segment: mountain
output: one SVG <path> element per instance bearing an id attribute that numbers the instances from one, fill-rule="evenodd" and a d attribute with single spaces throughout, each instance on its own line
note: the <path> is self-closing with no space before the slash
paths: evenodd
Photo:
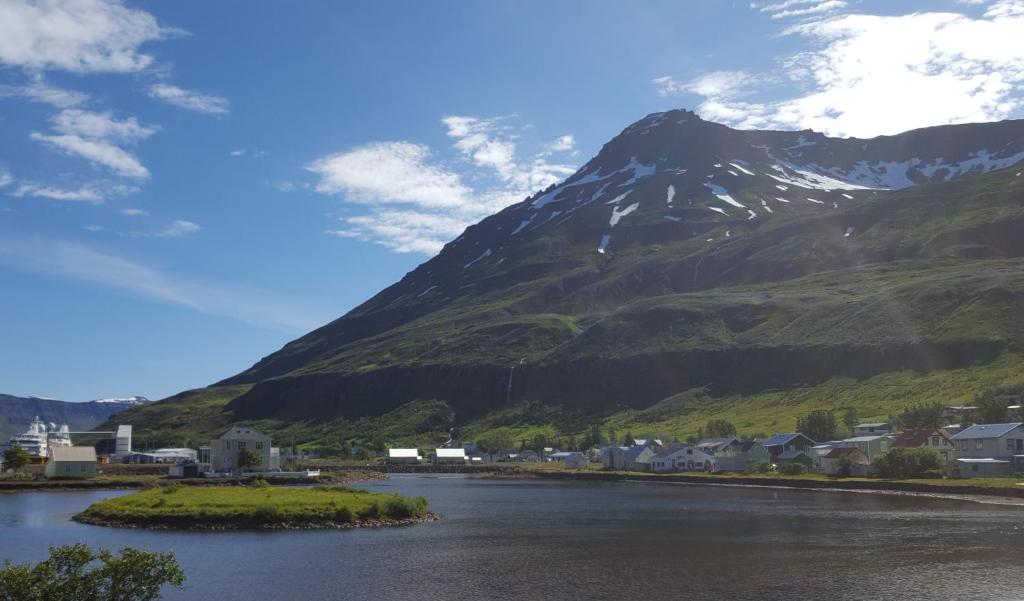
<path id="1" fill-rule="evenodd" d="M 914 401 L 971 398 L 983 387 L 1021 381 L 1019 360 L 1024 334 L 1024 181 L 1018 167 L 1024 160 L 1024 121 L 942 126 L 869 139 L 835 139 L 810 131 L 742 131 L 702 120 L 692 112 L 677 110 L 648 116 L 628 127 L 569 179 L 473 225 L 434 257 L 339 319 L 296 340 L 236 376 L 128 413 L 160 439 L 205 436 L 234 421 L 247 420 L 293 440 L 326 442 L 345 436 L 410 440 L 455 426 L 472 435 L 576 434 L 592 424 L 661 429 L 675 434 L 694 430 L 708 417 L 728 417 L 747 429 L 792 428 L 792 417 L 812 407 L 853 407 L 865 415 L 883 416 Z"/>
<path id="2" fill-rule="evenodd" d="M 70 402 L 34 397 L 22 397 L 0 394 L 0 444 L 5 444 L 10 436 L 27 430 L 31 421 L 37 416 L 45 423 L 68 424 L 72 431 L 87 431 L 125 410 L 143 405 L 150 401 L 144 397 L 136 396 L 121 398 L 108 398 L 85 402 Z"/>

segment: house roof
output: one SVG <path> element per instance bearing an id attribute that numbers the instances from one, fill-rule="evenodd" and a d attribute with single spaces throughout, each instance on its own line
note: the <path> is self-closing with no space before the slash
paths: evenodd
<path id="1" fill-rule="evenodd" d="M 793 433 L 786 433 L 776 434 L 761 443 L 765 446 L 775 446 L 784 445 L 796 438 L 801 437 L 811 440 L 809 437 L 798 432 Z"/>
<path id="2" fill-rule="evenodd" d="M 1024 423 L 1018 422 L 1013 423 L 991 424 L 979 424 L 971 426 L 954 435 L 953 440 L 996 438 L 1003 436 L 1017 428 L 1024 426 Z"/>
<path id="3" fill-rule="evenodd" d="M 666 459 L 676 454 L 689 449 L 694 449 L 693 445 L 675 444 L 650 457 L 652 461 L 659 459 Z"/>
<path id="4" fill-rule="evenodd" d="M 76 447 L 55 447 L 51 449 L 51 460 L 58 462 L 96 462 L 97 459 L 94 447 L 74 446 Z"/>
<path id="5" fill-rule="evenodd" d="M 748 441 L 740 441 L 740 448 L 741 452 L 749 452 L 751 448 L 755 445 L 762 444 L 755 440 L 750 440 Z"/>
<path id="6" fill-rule="evenodd" d="M 1001 460 L 993 458 L 959 458 L 955 460 L 960 463 L 971 464 L 1008 464 L 1011 463 L 1007 460 Z"/>
<path id="7" fill-rule="evenodd" d="M 465 449 L 461 448 L 437 448 L 435 451 L 437 458 L 466 458 Z"/>
<path id="8" fill-rule="evenodd" d="M 855 447 L 841 447 L 837 448 L 833 448 L 828 454 L 824 455 L 824 458 L 829 459 L 836 459 L 855 454 L 859 454 L 863 455 L 862 451 Z"/>
<path id="9" fill-rule="evenodd" d="M 637 457 L 645 451 L 649 450 L 649 447 L 643 446 L 634 446 L 625 448 L 622 452 L 625 457 L 629 458 L 633 458 Z"/>
<path id="10" fill-rule="evenodd" d="M 392 448 L 387 450 L 390 458 L 418 458 L 419 456 L 418 449 L 412 448 Z"/>
<path id="11" fill-rule="evenodd" d="M 894 440 L 890 445 L 891 448 L 915 448 L 926 444 L 931 436 L 940 436 L 948 442 L 950 439 L 949 435 L 937 428 L 911 428 L 898 432 Z"/>
<path id="12" fill-rule="evenodd" d="M 860 429 L 861 428 L 876 428 L 885 426 L 889 426 L 890 424 L 886 422 L 879 422 L 877 423 L 866 423 L 856 424 L 856 428 Z"/>
<path id="13" fill-rule="evenodd" d="M 862 436 L 845 439 L 840 442 L 847 443 L 868 442 L 872 442 L 876 440 L 887 438 L 887 436 L 883 435 L 868 435 L 866 436 Z"/>

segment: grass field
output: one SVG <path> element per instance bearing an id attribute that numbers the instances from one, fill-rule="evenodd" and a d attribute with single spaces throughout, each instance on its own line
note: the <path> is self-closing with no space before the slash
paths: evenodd
<path id="1" fill-rule="evenodd" d="M 412 498 L 341 487 L 318 486 L 313 488 L 282 487 L 265 485 L 241 486 L 185 487 L 173 485 L 153 488 L 129 495 L 108 499 L 94 504 L 76 517 L 82 521 L 107 525 L 194 528 L 234 528 L 325 525 L 332 526 L 354 525 L 365 522 L 416 520 L 428 516 L 426 499 L 419 497 Z"/>

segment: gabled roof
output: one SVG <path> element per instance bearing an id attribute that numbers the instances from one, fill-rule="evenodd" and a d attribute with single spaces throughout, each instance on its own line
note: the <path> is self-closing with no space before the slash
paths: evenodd
<path id="1" fill-rule="evenodd" d="M 435 451 L 436 457 L 441 458 L 466 458 L 465 449 L 461 448 L 437 448 Z"/>
<path id="2" fill-rule="evenodd" d="M 390 458 L 418 458 L 419 456 L 418 449 L 414 448 L 392 448 L 387 450 Z"/>
<path id="3" fill-rule="evenodd" d="M 643 446 L 633 446 L 625 448 L 622 452 L 625 457 L 630 458 L 636 458 L 645 451 L 649 450 L 649 447 Z"/>
<path id="4" fill-rule="evenodd" d="M 823 457 L 827 459 L 836 459 L 855 454 L 859 454 L 864 455 L 862 451 L 855 447 L 840 447 L 838 448 L 834 448 Z"/>
<path id="5" fill-rule="evenodd" d="M 937 428 L 912 428 L 899 431 L 890 445 L 891 448 L 915 448 L 926 444 L 931 436 L 939 436 L 948 442 L 950 441 L 949 435 Z"/>
<path id="6" fill-rule="evenodd" d="M 788 433 L 776 434 L 770 438 L 761 443 L 765 446 L 777 446 L 784 445 L 797 438 L 802 437 L 812 442 L 813 445 L 813 440 L 799 432 L 792 433 Z"/>
<path id="7" fill-rule="evenodd" d="M 880 422 L 876 423 L 862 423 L 855 426 L 856 429 L 871 428 L 877 428 L 891 425 L 887 422 Z"/>
<path id="8" fill-rule="evenodd" d="M 681 444 L 674 444 L 651 457 L 652 461 L 659 459 L 666 459 L 676 454 L 687 450 L 688 449 L 692 450 L 695 448 L 691 445 Z"/>
<path id="9" fill-rule="evenodd" d="M 888 437 L 885 435 L 868 435 L 862 436 L 854 437 L 842 440 L 841 442 L 845 443 L 870 442 L 880 439 L 884 439 Z"/>
<path id="10" fill-rule="evenodd" d="M 53 461 L 62 462 L 96 462 L 97 459 L 94 447 L 75 446 L 77 447 L 55 447 L 50 450 L 51 454 L 50 456 Z"/>
<path id="11" fill-rule="evenodd" d="M 1002 436 L 1024 425 L 1021 421 L 1012 423 L 992 424 L 979 424 L 971 426 L 956 434 L 951 438 L 955 440 L 997 438 Z"/>

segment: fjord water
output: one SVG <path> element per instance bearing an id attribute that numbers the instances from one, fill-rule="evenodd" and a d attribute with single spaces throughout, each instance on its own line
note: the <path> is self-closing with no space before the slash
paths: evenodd
<path id="1" fill-rule="evenodd" d="M 427 496 L 441 521 L 402 528 L 260 533 L 194 533 L 112 529 L 76 524 L 68 518 L 95 501 L 121 492 L 18 493 L 0 495 L 0 561 L 28 562 L 45 558 L 47 546 L 79 542 L 110 548 L 130 546 L 175 552 L 189 578 L 184 590 L 168 590 L 165 599 L 272 600 L 575 600 L 645 598 L 764 600 L 793 598 L 839 600 L 970 598 L 977 601 L 1024 599 L 1024 508 L 945 500 L 856 494 L 637 483 L 578 483 L 549 481 L 472 479 L 459 476 L 395 476 L 365 485 L 369 489 Z"/>

